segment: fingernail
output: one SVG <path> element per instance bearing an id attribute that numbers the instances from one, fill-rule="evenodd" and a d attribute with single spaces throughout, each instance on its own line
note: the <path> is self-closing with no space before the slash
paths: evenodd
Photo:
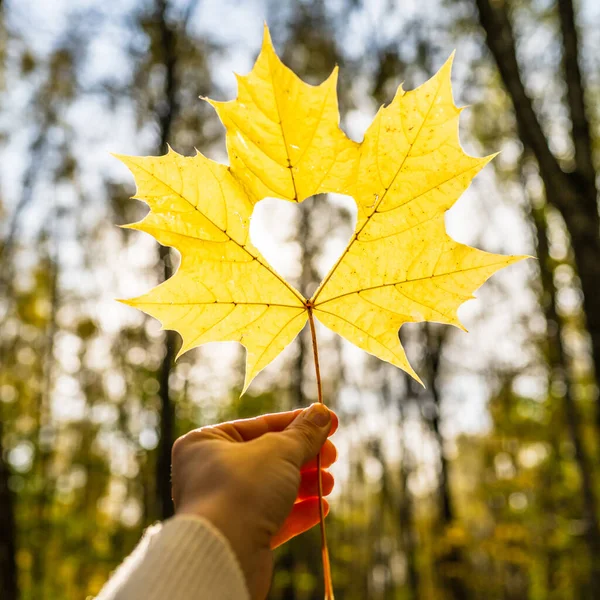
<path id="1" fill-rule="evenodd" d="M 313 423 L 319 427 L 323 427 L 327 425 L 331 421 L 331 417 L 329 411 L 323 404 L 319 403 L 314 403 L 306 410 L 305 417 Z"/>

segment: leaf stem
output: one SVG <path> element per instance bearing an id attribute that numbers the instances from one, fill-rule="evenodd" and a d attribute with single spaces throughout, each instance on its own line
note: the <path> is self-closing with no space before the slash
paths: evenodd
<path id="1" fill-rule="evenodd" d="M 325 520 L 323 504 L 323 493 L 321 463 L 321 452 L 318 453 L 317 460 L 320 525 L 321 539 L 321 547 L 325 595 L 325 600 L 334 600 L 333 589 L 325 525 Z M 309 323 L 311 334 L 317 386 L 318 402 L 323 403 L 323 398 L 316 331 L 312 310 L 312 306 L 307 306 Z"/>

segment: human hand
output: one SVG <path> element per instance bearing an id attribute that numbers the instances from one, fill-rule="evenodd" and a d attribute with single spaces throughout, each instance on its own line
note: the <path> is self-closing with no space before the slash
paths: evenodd
<path id="1" fill-rule="evenodd" d="M 327 437 L 336 431 L 338 423 L 337 416 L 321 404 L 313 404 L 308 409 L 267 415 L 251 419 L 240 420 L 194 430 L 178 439 L 173 446 L 172 494 L 177 514 L 204 517 L 217 527 L 229 541 L 241 565 L 252 599 L 263 600 L 268 592 L 273 568 L 272 549 L 317 524 L 319 520 L 317 454 L 322 448 L 322 476 L 323 494 L 328 496 L 334 485 L 333 477 L 325 469 L 336 460 L 336 448 Z M 324 513 L 330 509 L 324 500 Z"/>

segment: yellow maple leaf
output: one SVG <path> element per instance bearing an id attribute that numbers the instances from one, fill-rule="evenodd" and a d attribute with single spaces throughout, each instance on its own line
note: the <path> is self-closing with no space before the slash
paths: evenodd
<path id="1" fill-rule="evenodd" d="M 138 189 L 135 196 L 147 202 L 151 210 L 143 220 L 127 227 L 151 233 L 161 244 L 176 248 L 181 253 L 181 263 L 175 275 L 143 296 L 125 301 L 158 319 L 164 328 L 178 331 L 184 340 L 179 354 L 209 341 L 238 341 L 247 348 L 245 390 L 255 375 L 278 355 L 300 332 L 307 320 L 307 313 L 303 297 L 274 271 L 249 240 L 249 226 L 253 205 L 246 192 L 227 167 L 208 159 L 199 153 L 194 157 L 184 157 L 170 150 L 167 155 L 160 157 L 118 157 L 130 168 L 136 179 Z"/>
<path id="2" fill-rule="evenodd" d="M 328 327 L 368 352 L 403 369 L 419 380 L 408 363 L 397 333 L 402 324 L 407 322 L 434 321 L 454 325 L 464 329 L 458 318 L 457 308 L 497 270 L 525 257 L 490 254 L 458 243 L 445 232 L 444 214 L 459 198 L 474 177 L 494 156 L 479 158 L 468 156 L 460 146 L 458 134 L 459 109 L 454 105 L 451 86 L 452 56 L 435 76 L 414 91 L 407 93 L 400 87 L 392 103 L 379 111 L 360 145 L 356 170 L 344 193 L 356 199 L 358 215 L 355 231 L 345 250 L 311 298 L 316 318 Z"/>
<path id="3" fill-rule="evenodd" d="M 301 82 L 276 56 L 266 27 L 262 50 L 250 75 L 239 78 L 238 99 L 224 103 L 212 102 L 226 128 L 230 167 L 218 164 L 200 155 L 186 158 L 172 151 L 161 157 L 120 157 L 134 174 L 138 187 L 136 197 L 148 203 L 151 210 L 141 222 L 128 226 L 150 233 L 161 243 L 179 250 L 182 263 L 174 276 L 145 295 L 125 302 L 159 319 L 164 328 L 177 330 L 183 338 L 182 353 L 208 341 L 238 341 L 248 349 L 244 391 L 255 376 L 295 338 L 311 315 L 354 344 L 418 377 L 409 365 L 397 333 L 403 322 L 434 321 L 460 326 L 456 310 L 494 272 L 525 257 L 490 254 L 455 242 L 445 232 L 444 213 L 453 205 L 477 173 L 492 157 L 475 158 L 463 153 L 458 136 L 459 109 L 453 103 L 450 79 L 451 59 L 427 82 L 412 92 L 399 91 L 391 104 L 379 111 L 360 145 L 349 140 L 340 129 L 336 92 L 336 72 L 318 87 Z M 356 230 L 346 249 L 309 301 L 273 270 L 249 240 L 249 223 L 254 204 L 267 196 L 298 202 L 313 194 L 335 191 L 353 196 L 359 209 Z"/>
<path id="4" fill-rule="evenodd" d="M 312 86 L 302 81 L 280 61 L 274 50 L 268 29 L 265 25 L 262 49 L 252 71 L 246 76 L 237 75 L 238 95 L 236 100 L 225 102 L 207 101 L 214 106 L 227 131 L 226 139 L 232 174 L 246 187 L 251 196 L 258 201 L 266 197 L 275 197 L 297 202 L 319 193 L 343 191 L 347 179 L 355 164 L 356 144 L 350 141 L 339 127 L 339 114 L 336 89 L 337 81 L 337 66 L 328 79 L 319 86 Z"/>

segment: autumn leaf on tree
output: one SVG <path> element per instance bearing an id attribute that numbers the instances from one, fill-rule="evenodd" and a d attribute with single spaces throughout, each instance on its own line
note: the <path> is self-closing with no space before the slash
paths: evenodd
<path id="1" fill-rule="evenodd" d="M 445 232 L 444 215 L 492 157 L 470 157 L 461 148 L 458 135 L 459 109 L 454 105 L 451 87 L 451 58 L 432 79 L 410 92 L 399 89 L 391 104 L 380 109 L 360 144 L 349 140 L 340 128 L 336 90 L 337 70 L 319 87 L 304 83 L 278 59 L 266 28 L 262 50 L 250 74 L 238 77 L 238 98 L 229 102 L 211 102 L 225 126 L 230 166 L 219 164 L 201 155 L 186 158 L 171 150 L 161 157 L 119 157 L 134 174 L 138 189 L 134 197 L 147 202 L 151 210 L 143 220 L 128 227 L 152 234 L 161 244 L 177 249 L 182 261 L 175 275 L 146 294 L 125 302 L 157 318 L 165 329 L 177 330 L 183 339 L 181 353 L 210 341 L 238 341 L 247 350 L 245 388 L 297 336 L 308 320 L 316 350 L 315 319 L 364 350 L 407 371 L 418 380 L 406 357 L 397 332 L 405 322 L 433 321 L 462 327 L 456 311 L 494 272 L 523 258 L 488 253 L 456 242 Z M 249 240 L 249 224 L 255 204 L 268 196 L 294 202 L 328 191 L 352 196 L 359 207 L 355 231 L 344 252 L 309 300 L 291 286 L 269 264 Z"/>

